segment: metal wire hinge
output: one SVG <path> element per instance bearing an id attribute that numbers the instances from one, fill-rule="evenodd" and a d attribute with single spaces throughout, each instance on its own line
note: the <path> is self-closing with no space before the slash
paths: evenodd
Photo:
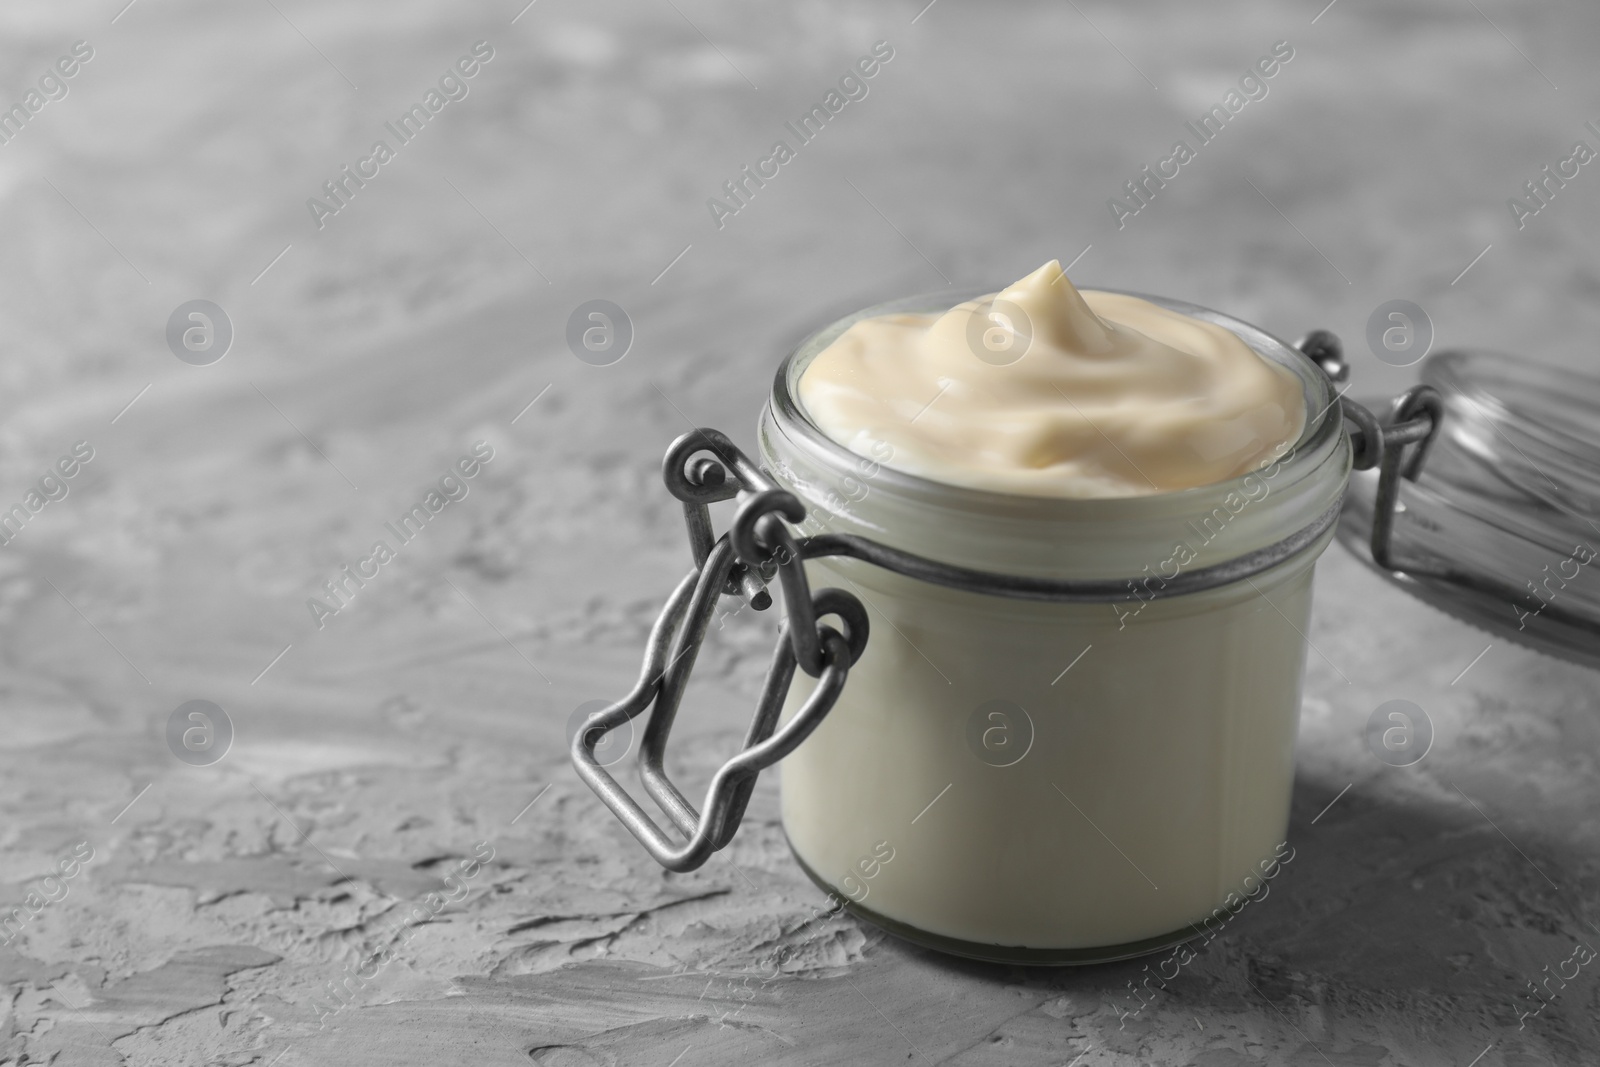
<path id="1" fill-rule="evenodd" d="M 836 703 L 852 667 L 865 648 L 869 630 L 866 612 L 857 597 L 835 588 L 811 592 L 799 546 L 786 524 L 802 522 L 806 511 L 796 496 L 775 486 L 724 434 L 708 428 L 685 433 L 669 448 L 662 469 L 667 487 L 683 504 L 694 566 L 673 592 L 651 632 L 641 674 L 629 695 L 592 715 L 573 737 L 570 753 L 579 775 L 662 866 L 678 872 L 696 869 L 733 839 L 761 771 L 788 755 L 813 732 Z M 759 611 L 772 604 L 765 582 L 775 575 L 783 588 L 786 616 L 760 698 L 741 751 L 714 773 L 701 810 L 696 809 L 666 774 L 663 764 L 668 737 L 720 595 L 739 595 Z M 643 786 L 685 840 L 671 837 L 596 760 L 595 749 L 607 732 L 647 711 L 651 711 L 642 738 L 638 762 Z M 780 729 L 777 724 L 797 667 L 819 680 L 813 691 Z M 737 497 L 743 498 L 729 532 L 714 538 L 708 505 Z M 819 620 L 831 615 L 842 620 L 843 632 Z"/>
<path id="2" fill-rule="evenodd" d="M 1419 383 L 1394 399 L 1388 419 L 1383 421 L 1368 408 L 1338 392 L 1338 399 L 1344 419 L 1353 425 L 1349 432 L 1353 452 L 1352 467 L 1357 470 L 1379 469 L 1379 479 L 1373 507 L 1369 549 L 1376 564 L 1388 571 L 1398 571 L 1392 557 L 1392 540 L 1396 514 L 1400 508 L 1399 493 L 1401 478 L 1414 481 L 1419 477 L 1429 451 L 1443 421 L 1443 402 L 1436 389 Z M 1349 378 L 1350 369 L 1337 336 L 1326 330 L 1313 330 L 1296 343 L 1296 347 L 1322 369 L 1336 389 Z"/>

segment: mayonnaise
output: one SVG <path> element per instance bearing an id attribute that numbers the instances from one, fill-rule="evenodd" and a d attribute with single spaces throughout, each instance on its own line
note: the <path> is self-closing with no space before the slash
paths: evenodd
<path id="1" fill-rule="evenodd" d="M 1318 418 L 1334 401 L 1321 372 L 1271 336 L 1214 311 L 1210 322 L 1125 295 L 1076 291 L 1053 262 L 1000 293 L 943 312 L 879 314 L 827 329 L 796 350 L 797 371 L 780 375 L 761 427 L 762 464 L 809 509 L 803 532 L 856 535 L 914 555 L 996 575 L 1128 579 L 1132 600 L 1042 603 L 942 587 L 855 558 L 819 557 L 805 563 L 812 588 L 841 587 L 864 602 L 872 636 L 827 719 L 782 765 L 783 825 L 796 855 L 815 878 L 897 933 L 936 947 L 989 959 L 1062 962 L 1113 959 L 1190 937 L 1261 894 L 1287 831 L 1314 565 L 1332 530 L 1280 562 L 1205 591 L 1149 598 L 1147 591 L 1192 569 L 1250 557 L 1329 514 L 1346 488 L 1349 441 Z M 817 684 L 800 672 L 787 696 L 786 719 Z"/>
<path id="2" fill-rule="evenodd" d="M 781 764 L 783 827 L 805 867 L 874 914 L 936 937 L 1002 948 L 1086 950 L 1172 935 L 1180 941 L 1261 878 L 1256 866 L 1286 839 L 1313 559 L 1303 557 L 1252 581 L 1192 596 L 1152 601 L 1123 629 L 1107 605 L 1053 605 L 977 597 L 843 561 L 819 560 L 807 565 L 815 585 L 838 585 L 864 598 L 873 633 L 837 704 L 814 734 Z M 785 718 L 816 683 L 797 674 Z"/>
<path id="3" fill-rule="evenodd" d="M 1248 473 L 1281 446 L 1298 438 L 1306 418 L 1302 385 L 1291 372 L 1261 357 L 1229 330 L 1135 297 L 1091 290 L 1080 293 L 1053 260 L 991 298 L 963 303 L 942 314 L 896 314 L 858 320 L 812 361 L 799 381 L 799 401 L 824 434 L 864 456 L 880 455 L 885 442 L 893 449 L 892 467 L 933 480 L 1001 492 L 1079 498 L 1135 496 L 1212 484 Z"/>

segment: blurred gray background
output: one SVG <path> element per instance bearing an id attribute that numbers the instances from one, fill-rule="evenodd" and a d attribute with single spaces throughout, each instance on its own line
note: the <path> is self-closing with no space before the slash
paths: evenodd
<path id="1" fill-rule="evenodd" d="M 1407 3 L 780 3 L 677 0 L 349 4 L 113 0 L 0 8 L 0 105 L 23 104 L 28 120 L 0 149 L 0 507 L 11 508 L 80 440 L 95 454 L 0 552 L 0 906 L 23 908 L 0 944 L 0 1064 L 856 1064 L 1573 1064 L 1600 1048 L 1594 968 L 1532 1000 L 1528 988 L 1599 937 L 1595 675 L 1483 636 L 1400 596 L 1335 546 L 1320 565 L 1292 835 L 1297 861 L 1153 1003 L 1132 1015 L 1142 963 L 1044 973 L 960 963 L 908 947 L 850 919 L 814 920 L 821 898 L 787 856 L 769 774 L 727 859 L 680 878 L 657 870 L 566 767 L 563 728 L 576 706 L 625 692 L 658 605 L 688 563 L 678 508 L 658 481 L 661 449 L 691 424 L 720 426 L 747 446 L 776 361 L 809 329 L 866 302 L 953 285 L 1001 285 L 1056 257 L 1084 284 L 1150 291 L 1217 307 L 1291 339 L 1319 325 L 1345 337 L 1359 395 L 1389 394 L 1415 374 L 1377 361 L 1363 339 L 1372 310 L 1396 298 L 1422 306 L 1441 346 L 1478 346 L 1592 370 L 1600 294 L 1594 251 L 1600 171 L 1586 165 L 1520 228 L 1506 201 L 1584 142 L 1600 149 L 1593 6 L 1476 0 Z M 675 773 L 698 785 L 738 743 L 770 649 L 772 619 L 740 616 L 706 650 L 677 735 Z M 480 440 L 495 454 L 469 487 L 320 629 L 306 604 Z M 705 202 L 756 161 L 879 40 L 895 55 L 824 131 L 719 228 Z M 1281 40 L 1294 58 L 1121 229 L 1107 204 Z M 479 40 L 493 58 L 320 229 L 306 202 L 357 160 Z M 1368 714 L 1388 699 L 1411 699 L 1432 718 L 1434 750 L 1408 769 L 1382 765 L 1361 741 Z M 592 298 L 623 307 L 636 336 L 620 362 L 593 367 L 568 350 L 567 317 Z M 224 358 L 196 367 L 168 348 L 168 316 L 195 298 L 219 304 L 235 334 Z M 194 699 L 222 708 L 233 740 L 185 762 L 167 733 L 176 708 Z M 25 102 L 80 40 L 93 56 Z M 382 947 L 393 960 L 354 978 L 351 962 Z"/>

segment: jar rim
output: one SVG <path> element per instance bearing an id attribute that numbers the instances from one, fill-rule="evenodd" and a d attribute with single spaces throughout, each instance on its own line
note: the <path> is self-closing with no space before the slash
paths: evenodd
<path id="1" fill-rule="evenodd" d="M 1019 509 L 1048 517 L 1111 517 L 1156 509 L 1183 512 L 1203 500 L 1243 489 L 1245 480 L 1257 476 L 1256 469 L 1226 480 L 1182 489 L 1115 497 L 1070 497 L 1000 491 L 944 482 L 878 463 L 873 484 L 908 497 L 934 499 L 964 509 Z M 1086 290 L 1134 297 L 1229 330 L 1261 357 L 1292 372 L 1301 383 L 1306 415 L 1302 432 L 1290 448 L 1273 462 L 1290 468 L 1308 465 L 1309 457 L 1321 457 L 1343 433 L 1343 421 L 1333 384 L 1309 356 L 1252 323 L 1195 303 L 1129 290 L 1085 286 Z M 807 412 L 797 396 L 798 380 L 812 359 L 856 321 L 888 314 L 942 312 L 963 302 L 992 296 L 999 290 L 952 288 L 883 302 L 846 315 L 804 338 L 777 367 L 768 406 L 778 428 L 797 436 L 817 457 L 846 467 L 865 458 L 826 434 Z"/>

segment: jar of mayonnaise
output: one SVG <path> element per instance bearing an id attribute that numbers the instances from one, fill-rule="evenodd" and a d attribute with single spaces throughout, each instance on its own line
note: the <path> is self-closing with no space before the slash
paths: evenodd
<path id="1" fill-rule="evenodd" d="M 589 719 L 571 747 L 578 771 L 660 862 L 676 871 L 697 866 L 732 837 L 758 771 L 782 758 L 782 825 L 804 871 L 854 912 L 910 940 L 977 959 L 1037 963 L 1112 961 L 1189 939 L 1259 895 L 1292 851 L 1286 840 L 1314 563 L 1331 539 L 1354 456 L 1346 416 L 1366 429 L 1357 465 L 1377 464 L 1384 433 L 1370 415 L 1343 409 L 1325 365 L 1240 319 L 1158 296 L 1076 290 L 1054 262 L 996 294 L 915 298 L 867 309 L 823 328 L 783 361 L 758 427 L 759 465 L 714 430 L 687 434 L 667 453 L 667 484 L 684 502 L 697 564 L 669 601 L 632 694 Z M 662 769 L 665 741 L 717 597 L 741 592 L 759 609 L 774 569 L 782 574 L 790 627 L 811 641 L 782 639 L 746 749 L 719 771 L 698 811 Z M 592 758 L 598 735 L 653 707 L 639 757 L 645 786 L 687 841 L 661 830 Z M 743 505 L 730 534 L 713 542 L 706 503 L 739 495 Z M 1401 426 L 1391 445 L 1423 443 L 1432 422 L 1426 416 Z M 845 620 L 844 635 L 817 621 L 828 614 Z"/>
<path id="2" fill-rule="evenodd" d="M 807 504 L 803 533 L 857 534 L 930 560 L 997 574 L 1113 582 L 1135 594 L 1125 601 L 1050 603 L 949 589 L 848 558 L 809 561 L 812 586 L 840 586 L 865 603 L 874 635 L 827 720 L 782 765 L 783 823 L 796 856 L 814 879 L 884 927 L 942 949 L 994 960 L 1064 961 L 1114 959 L 1188 938 L 1214 913 L 1256 894 L 1286 839 L 1313 564 L 1328 543 L 1351 465 L 1331 382 L 1306 356 L 1250 325 L 1209 310 L 1146 296 L 1153 306 L 1230 332 L 1268 386 L 1279 386 L 1294 410 L 1269 412 L 1271 426 L 1298 431 L 1287 441 L 1256 431 L 1219 453 L 1255 452 L 1231 478 L 1171 490 L 1154 488 L 1207 456 L 1159 454 L 1198 447 L 1222 403 L 1204 392 L 1232 385 L 1230 367 L 1180 383 L 1137 380 L 1167 368 L 1138 366 L 1111 383 L 1118 354 L 1090 354 L 1097 392 L 1062 383 L 1062 394 L 1035 382 L 1027 405 L 980 395 L 986 382 L 1022 371 L 1035 351 L 1004 363 L 1012 336 L 1031 329 L 1030 348 L 1046 340 L 1027 294 L 1008 289 L 988 303 L 974 293 L 972 329 L 963 329 L 953 356 L 975 367 L 920 414 L 908 405 L 841 441 L 826 433 L 802 399 L 814 362 L 861 320 L 888 320 L 890 335 L 923 329 L 916 314 L 948 311 L 916 300 L 865 310 L 813 335 L 782 366 L 760 425 L 760 457 L 777 481 Z M 981 441 L 966 441 L 954 485 L 925 446 L 908 474 L 906 439 L 933 417 L 964 418 L 949 392 L 965 385 L 993 418 L 1018 423 L 1065 409 L 1135 482 L 1125 492 L 1052 493 L 1039 466 L 984 471 Z M 1184 575 L 1221 567 L 1237 571 L 1209 589 L 1164 596 Z M 922 378 L 908 385 L 925 404 L 941 383 Z M 1182 406 L 1197 409 L 1180 434 L 1169 424 Z M 803 675 L 790 691 L 790 708 L 810 692 Z"/>

